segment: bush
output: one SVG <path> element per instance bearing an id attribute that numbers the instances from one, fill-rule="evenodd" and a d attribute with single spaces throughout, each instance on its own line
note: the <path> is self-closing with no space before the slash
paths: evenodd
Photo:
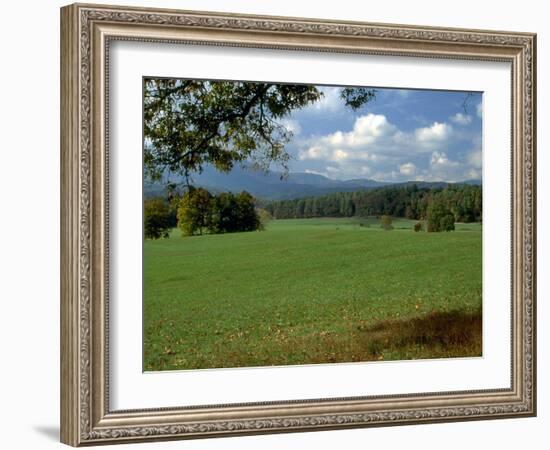
<path id="1" fill-rule="evenodd" d="M 266 211 L 268 210 L 262 208 L 258 208 L 256 211 L 259 219 L 259 225 L 258 230 L 260 231 L 264 231 L 269 221 L 271 221 L 273 218 L 269 211 Z"/>
<path id="2" fill-rule="evenodd" d="M 422 222 L 416 222 L 414 226 L 414 230 L 415 232 L 419 232 L 423 230 L 423 226 Z"/>
<path id="3" fill-rule="evenodd" d="M 392 222 L 392 217 L 388 215 L 383 215 L 380 217 L 380 221 L 381 227 L 385 230 L 391 230 L 393 229 Z"/>

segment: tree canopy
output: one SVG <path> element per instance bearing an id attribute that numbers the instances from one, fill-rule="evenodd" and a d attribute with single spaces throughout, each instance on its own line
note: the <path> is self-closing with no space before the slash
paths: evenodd
<path id="1" fill-rule="evenodd" d="M 144 160 L 145 174 L 150 180 L 159 181 L 166 172 L 182 175 L 189 187 L 191 173 L 201 171 L 206 164 L 211 164 L 219 171 L 230 171 L 235 163 L 249 162 L 258 168 L 267 169 L 272 162 L 278 163 L 287 171 L 289 156 L 284 147 L 292 137 L 292 131 L 284 125 L 283 119 L 293 111 L 314 103 L 322 98 L 323 93 L 318 87 L 310 85 L 224 81 L 210 81 L 187 79 L 151 79 L 144 81 Z M 342 88 L 341 98 L 345 105 L 355 110 L 374 98 L 376 90 L 365 88 Z"/>
<path id="2" fill-rule="evenodd" d="M 437 196 L 432 200 L 428 206 L 426 214 L 427 218 L 427 232 L 451 231 L 455 229 L 454 222 L 455 222 L 455 218 L 451 211 L 451 207 L 447 204 L 441 196 Z"/>
<path id="3" fill-rule="evenodd" d="M 183 235 L 188 236 L 196 234 L 202 235 L 208 229 L 212 226 L 212 195 L 206 189 L 200 188 L 195 189 L 190 189 L 181 197 L 177 212 L 178 226 L 182 231 Z"/>
<path id="4" fill-rule="evenodd" d="M 234 194 L 230 192 L 223 192 L 215 196 L 204 188 L 190 188 L 180 199 L 177 215 L 178 219 L 178 226 L 184 236 L 201 235 L 205 233 L 214 234 L 259 230 L 263 229 L 261 218 L 255 207 L 254 197 L 245 191 L 238 194 Z"/>
<path id="5" fill-rule="evenodd" d="M 169 206 L 163 199 L 157 198 L 152 199 L 146 199 L 144 202 L 144 236 L 148 239 L 153 239 L 166 238 L 169 234 L 169 230 L 173 225 L 171 218 L 171 214 Z"/>

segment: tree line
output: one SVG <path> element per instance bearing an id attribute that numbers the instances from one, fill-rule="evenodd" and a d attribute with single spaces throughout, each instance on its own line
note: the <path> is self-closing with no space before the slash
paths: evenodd
<path id="1" fill-rule="evenodd" d="M 428 231 L 440 231 L 451 227 L 450 222 L 477 222 L 482 220 L 482 186 L 468 185 L 449 185 L 441 188 L 421 187 L 415 184 L 403 186 L 393 186 L 361 191 L 332 193 L 324 196 L 265 202 L 262 206 L 276 219 L 325 217 L 382 216 L 404 217 L 410 219 L 427 221 Z"/>
<path id="2" fill-rule="evenodd" d="M 155 239 L 168 237 L 170 228 L 178 227 L 184 236 L 189 236 L 207 234 L 217 234 L 248 231 L 262 230 L 270 217 L 267 212 L 256 207 L 254 197 L 246 191 L 236 194 L 225 192 L 215 195 L 203 188 L 189 188 L 182 196 L 171 196 L 168 200 L 160 198 L 146 199 L 144 203 L 144 233 L 146 238 Z"/>
<path id="3" fill-rule="evenodd" d="M 322 196 L 274 201 L 264 201 L 256 199 L 246 191 L 236 194 L 225 192 L 215 195 L 203 188 L 190 188 L 181 195 L 169 195 L 168 199 L 158 198 L 146 199 L 144 205 L 144 233 L 146 238 L 155 239 L 167 237 L 170 229 L 177 226 L 184 236 L 262 230 L 270 219 L 278 219 L 328 217 L 361 217 L 376 216 L 381 218 L 381 226 L 388 230 L 392 229 L 391 217 L 402 217 L 419 221 L 414 227 L 415 231 L 425 230 L 429 232 L 453 231 L 455 222 L 478 222 L 482 220 L 482 187 L 473 185 L 450 185 L 438 188 L 430 187 L 423 187 L 413 184 L 404 186 L 394 186 L 350 192 L 338 192 Z"/>

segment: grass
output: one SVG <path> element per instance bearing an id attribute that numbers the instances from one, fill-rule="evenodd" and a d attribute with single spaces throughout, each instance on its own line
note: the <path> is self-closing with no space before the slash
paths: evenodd
<path id="1" fill-rule="evenodd" d="M 182 238 L 175 229 L 169 239 L 144 242 L 144 370 L 159 370 L 278 365 L 467 356 L 481 356 L 481 224 L 457 224 L 455 232 L 445 233 L 412 232 L 414 221 L 404 219 L 394 220 L 392 231 L 382 231 L 376 219 L 326 219 L 280 220 L 270 222 L 266 231 Z"/>

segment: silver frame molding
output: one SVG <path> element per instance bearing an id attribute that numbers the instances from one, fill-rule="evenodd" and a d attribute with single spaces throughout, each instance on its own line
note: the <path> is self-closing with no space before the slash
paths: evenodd
<path id="1" fill-rule="evenodd" d="M 535 334 L 536 262 L 536 119 L 536 35 L 529 33 L 440 28 L 217 13 L 75 4 L 61 8 L 61 441 L 74 446 L 157 440 L 335 429 L 361 427 L 534 416 L 536 412 L 536 338 Z M 113 411 L 109 408 L 108 385 L 108 153 L 108 69 L 109 43 L 114 40 L 128 40 L 263 48 L 441 58 L 506 61 L 512 66 L 512 182 L 510 187 L 512 194 L 512 351 L 511 360 L 512 382 L 509 389 L 326 399 L 148 410 Z"/>

